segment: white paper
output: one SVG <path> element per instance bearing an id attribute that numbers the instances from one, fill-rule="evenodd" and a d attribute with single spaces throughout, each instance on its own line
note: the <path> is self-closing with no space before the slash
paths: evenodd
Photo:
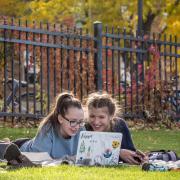
<path id="1" fill-rule="evenodd" d="M 53 160 L 47 152 L 20 152 L 27 157 L 27 158 L 33 162 L 37 162 L 48 161 Z"/>

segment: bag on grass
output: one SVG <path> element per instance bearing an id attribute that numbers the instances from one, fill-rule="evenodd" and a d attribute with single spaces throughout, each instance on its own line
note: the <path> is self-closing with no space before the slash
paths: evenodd
<path id="1" fill-rule="evenodd" d="M 176 152 L 169 150 L 158 150 L 156 151 L 150 151 L 148 154 L 149 160 L 162 160 L 167 162 L 170 161 L 175 161 L 179 160 L 178 156 L 177 156 Z"/>

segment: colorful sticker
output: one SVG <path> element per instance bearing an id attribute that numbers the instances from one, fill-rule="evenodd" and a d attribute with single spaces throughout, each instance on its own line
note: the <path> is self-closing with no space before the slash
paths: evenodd
<path id="1" fill-rule="evenodd" d="M 97 164 L 101 165 L 103 162 L 103 158 L 102 160 L 103 157 L 99 155 L 98 155 L 94 157 L 94 164 L 99 165 Z"/>
<path id="2" fill-rule="evenodd" d="M 80 146 L 80 153 L 86 152 L 85 151 L 85 142 L 83 140 Z"/>
<path id="3" fill-rule="evenodd" d="M 87 152 L 87 157 L 89 158 L 91 154 L 91 147 L 89 145 Z"/>
<path id="4" fill-rule="evenodd" d="M 105 158 L 107 158 L 111 157 L 112 153 L 112 150 L 109 148 L 107 148 L 103 154 Z"/>
<path id="5" fill-rule="evenodd" d="M 115 149 L 119 147 L 120 145 L 121 144 L 117 141 L 112 141 L 112 147 Z"/>

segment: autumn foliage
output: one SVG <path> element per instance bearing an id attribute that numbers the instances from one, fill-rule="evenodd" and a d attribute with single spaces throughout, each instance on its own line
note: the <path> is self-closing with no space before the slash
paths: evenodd
<path id="1" fill-rule="evenodd" d="M 3 25 L 11 25 L 11 30 L 5 27 L 0 30 L 1 37 L 5 39 L 5 43 L 1 43 L 0 47 L 1 59 L 1 72 L 0 77 L 1 81 L 7 78 L 15 78 L 21 80 L 27 80 L 28 74 L 24 74 L 24 63 L 28 64 L 30 56 L 34 65 L 33 70 L 36 81 L 29 86 L 29 91 L 33 91 L 38 99 L 39 97 L 46 104 L 44 112 L 48 111 L 57 94 L 64 91 L 71 91 L 81 99 L 85 98 L 88 94 L 96 90 L 95 84 L 94 53 L 97 52 L 94 48 L 94 39 L 86 29 L 86 32 L 81 29 L 73 28 L 61 25 L 41 24 L 24 22 L 12 20 L 5 20 L 0 22 Z M 162 52 L 175 50 L 172 44 L 168 47 L 159 43 L 160 38 L 152 37 L 148 36 L 136 37 L 132 34 L 120 33 L 118 30 L 118 34 L 112 33 L 116 37 L 110 38 L 105 34 L 102 39 L 103 44 L 102 53 L 102 77 L 103 89 L 114 96 L 124 108 L 124 113 L 129 114 L 142 116 L 146 116 L 148 111 L 156 120 L 162 112 L 171 109 L 162 103 L 170 91 L 170 94 L 174 86 L 168 87 L 172 77 L 177 75 L 176 66 L 176 59 L 166 56 L 161 56 Z M 4 96 L 4 89 L 1 87 L 1 100 Z M 168 67 L 171 71 L 166 71 Z M 5 77 L 5 71 L 8 72 Z"/>

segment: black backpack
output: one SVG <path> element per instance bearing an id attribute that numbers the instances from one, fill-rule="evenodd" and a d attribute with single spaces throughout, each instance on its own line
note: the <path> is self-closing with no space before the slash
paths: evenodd
<path id="1" fill-rule="evenodd" d="M 155 151 L 150 151 L 148 154 L 149 160 L 162 160 L 167 162 L 168 161 L 176 161 L 180 159 L 177 155 L 176 152 L 169 150 L 159 150 Z"/>

